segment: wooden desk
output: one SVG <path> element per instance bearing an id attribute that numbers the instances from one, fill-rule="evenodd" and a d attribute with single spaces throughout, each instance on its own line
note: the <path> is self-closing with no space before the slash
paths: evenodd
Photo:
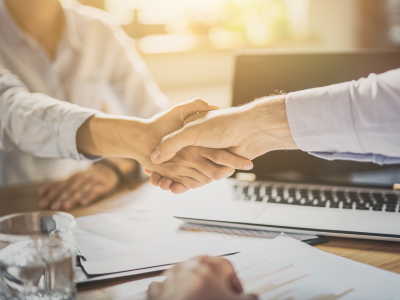
<path id="1" fill-rule="evenodd" d="M 318 249 L 363 263 L 400 274 L 400 243 L 368 240 L 337 238 L 331 237 L 327 243 L 315 247 Z M 134 294 L 131 291 L 134 281 L 140 279 L 148 277 L 150 275 L 142 275 L 109 281 L 106 283 L 95 283 L 82 287 L 78 288 L 78 300 L 98 300 L 121 299 L 128 298 Z M 39 198 L 37 192 L 40 185 L 27 186 L 0 189 L 0 216 L 17 212 L 25 212 L 39 210 L 38 202 Z M 75 217 L 94 214 L 105 212 L 129 205 L 126 199 L 121 200 L 120 194 L 129 192 L 127 188 L 121 188 L 117 193 L 89 207 L 76 209 L 70 212 Z"/>

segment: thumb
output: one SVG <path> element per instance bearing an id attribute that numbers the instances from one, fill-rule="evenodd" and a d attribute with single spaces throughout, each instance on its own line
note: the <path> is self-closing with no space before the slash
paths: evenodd
<path id="1" fill-rule="evenodd" d="M 151 161 L 156 164 L 160 164 L 173 158 L 177 152 L 183 148 L 188 146 L 195 145 L 197 133 L 196 127 L 195 129 L 194 126 L 185 126 L 179 130 L 172 133 L 164 137 L 161 142 L 156 149 L 151 155 Z"/>
<path id="2" fill-rule="evenodd" d="M 219 109 L 219 107 L 208 103 L 203 100 L 199 98 L 195 98 L 191 100 L 181 104 L 175 106 L 173 109 L 175 109 L 179 114 L 182 122 L 187 118 L 190 116 L 199 112 L 206 112 Z"/>

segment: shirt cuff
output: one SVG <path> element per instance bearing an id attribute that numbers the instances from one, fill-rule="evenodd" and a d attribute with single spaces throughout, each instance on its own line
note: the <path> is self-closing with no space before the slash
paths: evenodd
<path id="1" fill-rule="evenodd" d="M 337 152 L 365 153 L 359 142 L 354 126 L 350 96 L 350 88 L 351 82 L 348 82 L 329 86 L 300 91 L 288 94 L 286 98 L 286 107 L 288 120 L 291 132 L 294 139 L 299 148 L 304 151 L 339 153 Z"/>
<path id="2" fill-rule="evenodd" d="M 369 153 L 367 154 L 345 153 L 338 153 L 318 152 L 309 152 L 309 154 L 314 155 L 314 156 L 328 160 L 346 160 L 362 162 L 372 162 L 380 165 L 393 164 L 399 164 L 400 162 L 400 158 L 396 157 L 388 157 L 383 155 L 377 154 L 373 154 Z"/>
<path id="3" fill-rule="evenodd" d="M 60 151 L 63 157 L 78 160 L 86 160 L 95 161 L 101 159 L 101 156 L 84 155 L 78 152 L 76 142 L 76 135 L 77 131 L 80 127 L 87 119 L 96 114 L 101 112 L 96 110 L 80 107 L 74 104 L 69 111 L 64 115 L 61 121 L 59 129 L 60 145 Z"/>

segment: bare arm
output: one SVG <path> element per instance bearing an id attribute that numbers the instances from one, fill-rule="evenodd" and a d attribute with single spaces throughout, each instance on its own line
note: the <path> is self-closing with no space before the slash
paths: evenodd
<path id="1" fill-rule="evenodd" d="M 148 120 L 133 118 L 120 118 L 112 116 L 98 114 L 88 120 L 77 132 L 77 143 L 79 150 L 83 153 L 88 153 L 98 155 L 105 155 L 117 157 L 129 157 L 137 160 L 146 168 L 154 171 L 176 182 L 180 183 L 187 188 L 195 188 L 216 180 L 232 175 L 234 168 L 244 168 L 252 163 L 247 159 L 232 154 L 224 150 L 200 148 L 195 150 L 188 148 L 182 149 L 174 159 L 164 164 L 156 165 L 150 161 L 150 153 L 159 142 L 163 136 L 182 127 L 185 119 L 197 111 L 206 111 L 215 108 L 198 99 L 175 107 Z M 178 186 L 173 192 L 178 193 L 184 191 Z M 196 178 L 196 183 L 191 179 Z M 198 170 L 203 170 L 199 174 Z M 214 165 L 210 162 L 217 163 Z"/>
<path id="2" fill-rule="evenodd" d="M 257 100 L 241 107 L 230 108 L 197 115 L 191 117 L 186 121 L 187 125 L 183 128 L 163 138 L 162 142 L 152 155 L 152 161 L 155 163 L 161 163 L 174 157 L 175 153 L 184 147 L 192 145 L 211 148 L 228 149 L 233 153 L 249 159 L 253 159 L 269 151 L 280 149 L 298 149 L 298 148 L 292 137 L 286 114 L 285 96 L 277 96 Z"/>
<path id="3" fill-rule="evenodd" d="M 190 145 L 219 148 L 231 147 L 232 152 L 251 159 L 268 151 L 286 149 L 299 149 L 329 160 L 337 159 L 374 162 L 381 164 L 398 164 L 400 160 L 400 143 L 398 137 L 400 130 L 400 119 L 398 115 L 400 104 L 400 68 L 377 75 L 373 74 L 359 80 L 291 93 L 286 96 L 280 96 L 258 100 L 241 107 L 212 112 L 164 138 L 152 157 L 153 162 L 160 163 L 172 158 L 175 152 L 181 148 Z"/>

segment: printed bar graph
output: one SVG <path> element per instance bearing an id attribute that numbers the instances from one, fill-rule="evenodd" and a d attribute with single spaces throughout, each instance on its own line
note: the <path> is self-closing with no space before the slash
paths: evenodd
<path id="1" fill-rule="evenodd" d="M 258 295 L 260 300 L 341 300 L 364 299 L 399 299 L 400 291 L 400 276 L 395 274 L 327 253 L 300 242 L 283 234 L 268 243 L 266 247 L 262 247 L 238 254 L 229 258 L 238 271 L 238 275 L 243 285 L 245 292 Z"/>
<path id="2" fill-rule="evenodd" d="M 262 264 L 268 261 L 268 259 L 265 259 L 260 261 L 245 267 L 237 271 L 239 273 L 244 271 L 248 269 L 252 269 L 254 267 Z"/>
<path id="3" fill-rule="evenodd" d="M 288 269 L 294 266 L 295 265 L 290 264 L 290 265 L 284 267 L 272 272 L 268 273 L 261 273 L 251 277 L 244 278 L 243 277 L 242 282 L 244 285 L 256 282 L 257 281 L 268 277 L 269 276 L 274 275 L 278 273 Z"/>
<path id="4" fill-rule="evenodd" d="M 299 277 L 288 281 L 281 284 L 270 284 L 263 287 L 257 290 L 256 290 L 252 292 L 258 295 L 261 296 L 267 293 L 276 289 L 292 283 L 300 280 L 304 278 L 309 276 L 309 274 L 306 274 Z"/>
<path id="5" fill-rule="evenodd" d="M 334 300 L 339 299 L 349 293 L 353 291 L 354 291 L 354 289 L 350 289 L 338 295 L 334 294 L 324 295 L 315 297 L 310 300 Z"/>

